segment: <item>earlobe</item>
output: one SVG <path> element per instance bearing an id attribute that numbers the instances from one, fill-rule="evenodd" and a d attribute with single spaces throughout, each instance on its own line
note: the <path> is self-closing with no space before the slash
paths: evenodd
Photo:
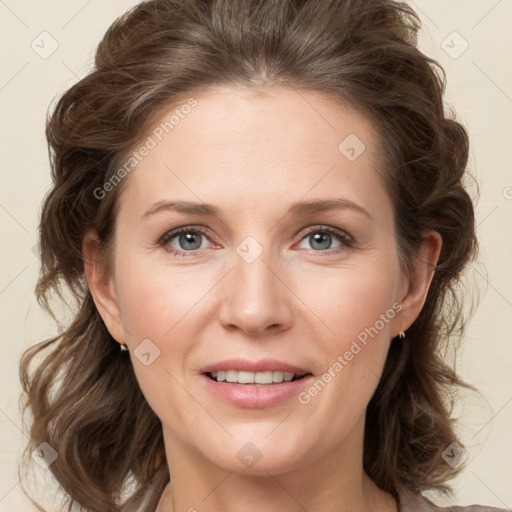
<path id="1" fill-rule="evenodd" d="M 100 257 L 100 244 L 98 236 L 95 230 L 91 229 L 85 234 L 82 246 L 82 250 L 84 259 L 84 271 L 87 282 L 97 309 L 112 337 L 120 343 L 125 343 L 126 333 L 122 323 L 122 318 L 115 290 L 113 277 L 106 272 Z"/>
<path id="2" fill-rule="evenodd" d="M 424 234 L 422 243 L 409 280 L 409 286 L 407 291 L 401 302 L 403 308 L 400 315 L 400 324 L 397 331 L 405 331 L 409 328 L 419 315 L 425 303 L 427 296 L 434 274 L 436 265 L 440 255 L 442 244 L 442 237 L 438 232 L 430 230 Z"/>

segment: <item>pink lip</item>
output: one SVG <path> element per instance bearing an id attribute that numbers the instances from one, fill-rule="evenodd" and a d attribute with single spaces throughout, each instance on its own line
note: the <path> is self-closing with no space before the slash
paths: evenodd
<path id="1" fill-rule="evenodd" d="M 299 367 L 278 360 L 266 359 L 258 361 L 252 361 L 240 359 L 230 359 L 202 367 L 199 372 L 203 374 L 211 372 L 233 370 L 258 372 L 269 371 L 280 371 L 293 373 L 299 375 L 310 373 L 307 369 Z"/>
<path id="2" fill-rule="evenodd" d="M 211 379 L 205 374 L 200 374 L 200 378 L 209 392 L 222 400 L 238 407 L 249 408 L 262 408 L 271 407 L 293 396 L 296 396 L 302 389 L 311 384 L 314 378 L 313 375 L 309 374 L 298 380 L 276 384 L 265 385 L 253 384 L 241 384 L 222 382 L 217 382 Z"/>

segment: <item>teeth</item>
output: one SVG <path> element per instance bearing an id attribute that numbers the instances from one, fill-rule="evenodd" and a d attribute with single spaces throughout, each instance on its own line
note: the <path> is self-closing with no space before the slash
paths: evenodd
<path id="1" fill-rule="evenodd" d="M 290 372 L 274 371 L 255 372 L 247 371 L 228 370 L 226 371 L 211 372 L 212 377 L 218 382 L 221 382 L 225 381 L 230 383 L 249 384 L 268 384 L 286 382 L 292 381 L 296 374 Z"/>
<path id="2" fill-rule="evenodd" d="M 284 373 L 284 380 L 287 381 L 291 381 L 293 379 L 294 375 L 293 373 L 285 372 Z"/>

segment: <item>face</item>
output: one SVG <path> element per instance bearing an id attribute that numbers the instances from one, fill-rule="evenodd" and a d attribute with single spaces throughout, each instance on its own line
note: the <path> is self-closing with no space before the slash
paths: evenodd
<path id="1" fill-rule="evenodd" d="M 281 472 L 297 468 L 326 453 L 341 450 L 362 434 L 365 409 L 379 381 L 391 338 L 408 327 L 423 304 L 425 288 L 418 287 L 417 296 L 407 295 L 409 284 L 400 271 L 395 237 L 392 204 L 379 175 L 379 149 L 370 121 L 347 105 L 336 104 L 319 93 L 275 87 L 257 93 L 225 86 L 194 97 L 198 104 L 165 134 L 161 129 L 148 134 L 155 144 L 126 179 L 116 224 L 114 269 L 106 291 L 95 290 L 95 299 L 112 336 L 127 344 L 140 387 L 150 405 L 162 422 L 166 443 L 230 471 Z M 210 378 L 215 370 L 217 377 L 258 382 L 254 383 L 216 382 Z M 270 383 L 266 380 L 288 378 L 294 373 L 293 382 Z M 246 456 L 262 457 L 252 470 Z M 179 105 L 161 117 L 164 124 Z M 185 205 L 193 201 L 203 210 Z"/>

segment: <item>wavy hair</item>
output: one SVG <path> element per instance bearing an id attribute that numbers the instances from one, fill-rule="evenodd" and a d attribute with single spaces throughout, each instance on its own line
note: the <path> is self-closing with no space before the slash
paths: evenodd
<path id="1" fill-rule="evenodd" d="M 113 176 L 163 112 L 186 98 L 220 84 L 256 88 L 281 84 L 299 90 L 319 91 L 333 99 L 352 105 L 371 119 L 379 136 L 385 185 L 393 204 L 397 247 L 402 268 L 406 273 L 414 266 L 424 230 L 433 229 L 443 237 L 442 249 L 424 307 L 402 341 L 392 340 L 380 383 L 367 407 L 363 462 L 365 471 L 379 487 L 395 494 L 402 487 L 453 493 L 447 482 L 464 467 L 451 468 L 441 457 L 443 450 L 457 439 L 452 411 L 457 389 L 474 388 L 460 379 L 444 355 L 461 340 L 467 320 L 460 294 L 462 272 L 477 255 L 473 202 L 464 183 L 469 145 L 467 131 L 443 105 L 446 74 L 440 65 L 417 49 L 420 19 L 408 4 L 386 0 L 147 0 L 130 9 L 111 25 L 98 46 L 92 70 L 58 99 L 48 116 L 46 130 L 53 183 L 43 202 L 39 230 L 41 269 L 35 293 L 41 306 L 52 314 L 53 300 L 60 297 L 72 307 L 73 317 L 56 335 L 25 350 L 20 362 L 23 414 L 30 413 L 30 440 L 24 453 L 24 466 L 30 462 L 29 453 L 45 441 L 59 454 L 49 467 L 69 506 L 89 511 L 153 511 L 169 478 L 160 422 L 140 391 L 130 359 L 108 332 L 96 308 L 85 279 L 82 243 L 86 229 L 94 227 L 99 235 L 104 263 L 109 268 L 118 201 L 126 179 L 102 199 L 94 192 Z"/>

